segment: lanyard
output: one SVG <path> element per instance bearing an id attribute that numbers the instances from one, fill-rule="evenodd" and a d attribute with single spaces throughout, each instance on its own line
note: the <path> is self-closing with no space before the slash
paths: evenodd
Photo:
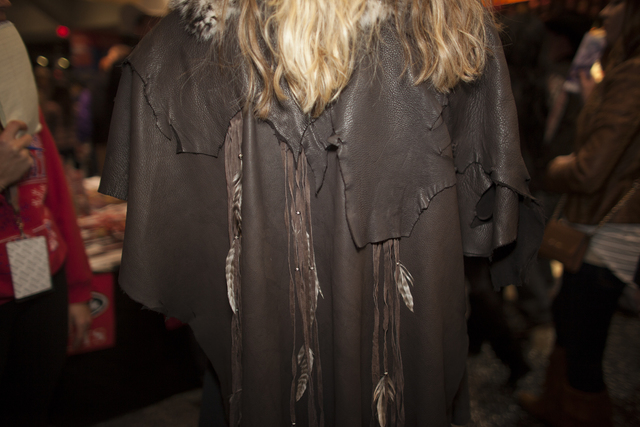
<path id="1" fill-rule="evenodd" d="M 5 192 L 5 196 L 9 196 L 9 200 L 12 206 L 15 216 L 16 223 L 20 231 L 21 239 L 25 239 L 27 237 L 24 231 L 24 224 L 21 217 L 19 203 L 19 196 L 17 183 L 10 186 Z M 0 125 L 0 132 L 3 132 L 5 130 L 1 122 Z"/>
<path id="2" fill-rule="evenodd" d="M 21 239 L 25 239 L 27 237 L 24 231 L 24 224 L 21 217 L 18 198 L 19 197 L 17 184 L 10 186 L 9 191 L 10 196 L 10 200 L 15 216 L 16 223 L 20 231 Z"/>

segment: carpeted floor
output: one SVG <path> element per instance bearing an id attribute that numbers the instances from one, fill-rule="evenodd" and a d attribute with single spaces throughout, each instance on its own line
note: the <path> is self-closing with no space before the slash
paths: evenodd
<path id="1" fill-rule="evenodd" d="M 524 390 L 538 392 L 542 383 L 548 355 L 551 351 L 554 340 L 554 332 L 551 326 L 535 328 L 531 335 L 526 351 L 528 360 L 532 367 L 532 371 L 520 381 L 518 388 L 515 392 L 504 385 L 509 374 L 508 370 L 495 356 L 486 343 L 480 354 L 469 358 L 468 362 L 471 398 L 472 420 L 468 427 L 542 427 L 543 425 L 520 408 L 515 397 L 517 391 Z M 616 314 L 613 319 L 604 361 L 605 377 L 614 406 L 614 427 L 640 427 L 640 318 Z"/>
<path id="2" fill-rule="evenodd" d="M 199 412 L 200 410 L 202 389 L 194 389 L 194 390 L 181 393 L 164 400 L 158 403 L 115 419 L 94 425 L 94 427 L 192 427 L 198 426 Z"/>

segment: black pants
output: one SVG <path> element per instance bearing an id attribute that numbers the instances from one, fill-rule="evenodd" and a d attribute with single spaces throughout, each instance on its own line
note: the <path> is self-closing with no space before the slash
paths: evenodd
<path id="1" fill-rule="evenodd" d="M 0 306 L 0 426 L 25 427 L 46 425 L 51 397 L 65 361 L 68 332 L 68 303 L 66 279 L 64 268 L 53 276 L 53 290 L 23 302 L 11 301 Z"/>
<path id="2" fill-rule="evenodd" d="M 605 389 L 602 367 L 603 356 L 610 323 L 625 285 L 608 269 L 584 263 L 579 272 L 574 274 L 564 272 L 562 287 L 552 306 L 557 336 L 557 344 L 566 349 L 567 359 L 567 373 L 569 384 L 576 389 L 588 392 L 599 392 Z"/>
<path id="3" fill-rule="evenodd" d="M 520 344 L 515 338 L 507 319 L 503 304 L 502 294 L 494 290 L 491 278 L 488 260 L 484 258 L 465 257 L 464 263 L 465 273 L 470 285 L 469 299 L 470 315 L 467 322 L 470 347 L 472 353 L 480 350 L 480 346 L 486 339 L 490 343 L 497 357 L 511 369 L 511 375 L 508 381 L 513 384 L 523 375 L 530 370 L 525 361 Z"/>

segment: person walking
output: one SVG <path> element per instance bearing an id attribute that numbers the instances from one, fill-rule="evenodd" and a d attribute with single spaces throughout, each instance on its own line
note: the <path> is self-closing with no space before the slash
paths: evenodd
<path id="1" fill-rule="evenodd" d="M 632 282 L 640 256 L 640 0 L 611 0 L 601 13 L 610 50 L 605 66 L 604 79 L 596 86 L 585 73 L 581 78 L 586 102 L 577 123 L 576 148 L 572 154 L 555 158 L 548 167 L 547 178 L 549 188 L 565 194 L 566 200 L 562 212 L 565 218 L 578 229 L 592 235 L 582 266 L 576 273 L 564 272 L 560 291 L 552 305 L 557 338 L 556 345 L 550 357 L 543 393 L 538 397 L 524 392 L 518 399 L 526 410 L 555 426 L 612 426 L 612 406 L 603 375 L 602 363 L 610 323 L 625 285 Z"/>

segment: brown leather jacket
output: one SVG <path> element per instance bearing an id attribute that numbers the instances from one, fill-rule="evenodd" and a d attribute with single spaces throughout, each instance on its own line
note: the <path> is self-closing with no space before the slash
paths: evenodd
<path id="1" fill-rule="evenodd" d="M 604 218 L 633 185 L 634 180 L 640 178 L 640 52 L 636 52 L 630 59 L 612 64 L 608 69 L 602 82 L 597 86 L 585 105 L 578 120 L 577 128 L 576 149 L 571 155 L 558 157 L 550 164 L 547 173 L 549 189 L 569 194 L 563 213 L 569 221 L 582 224 L 596 224 Z M 634 193 L 618 212 L 610 221 L 616 223 L 640 223 L 640 191 Z"/>
<path id="2" fill-rule="evenodd" d="M 242 108 L 247 69 L 226 64 L 203 31 L 213 26 L 216 0 L 175 1 L 176 8 L 145 37 L 124 64 L 113 116 L 100 191 L 128 200 L 127 227 L 119 282 L 123 289 L 146 306 L 189 323 L 217 373 L 223 394 L 228 397 L 230 426 L 241 417 L 243 426 L 320 425 L 343 427 L 371 425 L 374 392 L 394 384 L 393 425 L 446 426 L 468 422 L 469 408 L 465 375 L 467 351 L 463 255 L 492 256 L 493 285 L 519 283 L 539 246 L 543 222 L 527 187 L 528 176 L 519 152 L 517 120 L 506 63 L 500 47 L 490 56 L 483 76 L 473 83 L 459 85 L 448 94 L 437 93 L 429 84 L 414 85 L 411 69 L 405 72 L 402 46 L 389 26 L 381 32 L 380 51 L 362 59 L 343 93 L 319 118 L 312 120 L 290 99 L 274 104 L 267 120 L 259 120 Z M 239 50 L 233 37 L 223 46 L 231 59 Z M 490 25 L 490 46 L 500 46 L 497 31 Z M 409 288 L 406 271 L 411 273 L 414 285 Z M 388 305 L 381 292 L 395 297 Z"/>

